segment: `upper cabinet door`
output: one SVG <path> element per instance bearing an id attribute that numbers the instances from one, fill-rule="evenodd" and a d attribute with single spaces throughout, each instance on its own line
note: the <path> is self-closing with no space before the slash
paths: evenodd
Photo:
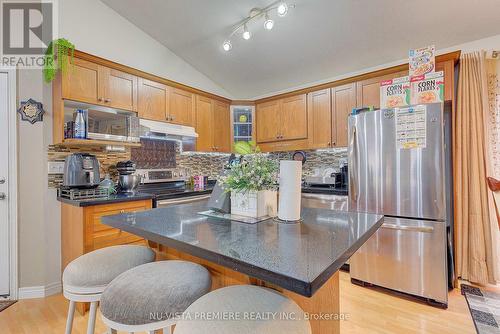
<path id="1" fill-rule="evenodd" d="M 446 60 L 448 61 L 440 62 L 436 63 L 436 71 L 444 71 L 444 97 L 445 101 L 454 100 L 454 60 Z"/>
<path id="2" fill-rule="evenodd" d="M 308 137 L 307 106 L 306 95 L 302 94 L 291 97 L 282 99 L 281 116 L 281 125 L 280 140 L 288 140 L 307 139 Z"/>
<path id="3" fill-rule="evenodd" d="M 348 146 L 348 116 L 352 113 L 352 109 L 356 107 L 356 84 L 352 83 L 332 88 L 332 111 L 333 119 L 332 128 L 334 133 L 333 138 L 333 146 L 342 147 Z"/>
<path id="4" fill-rule="evenodd" d="M 95 104 L 98 104 L 101 97 L 99 90 L 99 67 L 97 64 L 76 58 L 73 58 L 72 65 L 62 76 L 62 98 Z"/>
<path id="5" fill-rule="evenodd" d="M 165 122 L 167 119 L 167 111 L 169 92 L 168 86 L 164 85 L 160 83 L 140 78 L 139 81 L 138 108 L 138 114 L 140 118 Z"/>
<path id="6" fill-rule="evenodd" d="M 138 78 L 135 76 L 127 73 L 101 66 L 100 67 L 100 84 L 102 85 L 104 94 L 103 99 L 104 105 L 115 108 L 133 111 L 137 111 L 137 102 L 138 98 L 137 94 L 138 86 Z"/>
<path id="7" fill-rule="evenodd" d="M 213 101 L 209 98 L 196 95 L 196 131 L 199 136 L 196 142 L 196 151 L 208 152 L 215 151 L 214 138 L 214 105 Z"/>
<path id="8" fill-rule="evenodd" d="M 170 106 L 168 112 L 168 121 L 177 124 L 188 126 L 195 126 L 195 103 L 196 105 L 195 95 L 189 92 L 180 89 L 172 88 L 170 91 Z"/>
<path id="9" fill-rule="evenodd" d="M 310 118 L 312 122 L 312 133 L 310 137 L 310 148 L 325 148 L 331 146 L 332 136 L 332 115 L 331 104 L 330 89 L 319 90 L 308 94 L 308 102 L 307 106 Z"/>
<path id="10" fill-rule="evenodd" d="M 408 75 L 408 71 L 402 71 L 386 75 L 368 79 L 357 82 L 356 89 L 357 96 L 356 103 L 356 107 L 366 107 L 373 106 L 377 109 L 380 108 L 380 82 Z"/>
<path id="11" fill-rule="evenodd" d="M 214 121 L 213 125 L 216 130 L 217 131 L 213 131 L 213 139 L 215 150 L 219 152 L 223 152 L 230 153 L 232 149 L 231 144 L 231 136 L 230 105 L 219 101 L 214 101 L 214 105 L 213 116 Z"/>
<path id="12" fill-rule="evenodd" d="M 256 107 L 256 139 L 257 143 L 271 142 L 279 140 L 279 136 L 281 129 L 280 123 L 281 123 L 280 111 L 281 107 L 281 100 L 276 100 L 258 104 Z"/>

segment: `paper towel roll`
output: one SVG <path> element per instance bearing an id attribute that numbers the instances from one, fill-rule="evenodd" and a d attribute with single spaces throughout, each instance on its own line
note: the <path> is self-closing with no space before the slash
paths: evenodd
<path id="1" fill-rule="evenodd" d="M 301 189 L 302 167 L 302 161 L 280 161 L 280 170 L 279 193 L 279 198 L 278 219 L 291 221 L 300 219 L 301 209 Z"/>

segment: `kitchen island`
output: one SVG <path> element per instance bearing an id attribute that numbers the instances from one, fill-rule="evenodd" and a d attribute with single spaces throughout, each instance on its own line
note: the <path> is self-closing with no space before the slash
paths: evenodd
<path id="1" fill-rule="evenodd" d="M 383 222 L 383 216 L 363 213 L 353 213 L 311 208 L 302 208 L 303 223 L 294 224 L 281 224 L 271 219 L 252 225 L 199 215 L 198 212 L 205 211 L 207 202 L 179 205 L 139 212 L 102 217 L 102 223 L 147 239 L 158 249 L 164 259 L 183 259 L 203 264 L 210 270 L 213 278 L 213 289 L 234 284 L 254 284 L 269 287 L 277 290 L 296 301 L 305 312 L 311 315 L 311 326 L 314 334 L 339 333 L 340 326 L 338 319 L 340 315 L 338 270 L 375 232 Z"/>

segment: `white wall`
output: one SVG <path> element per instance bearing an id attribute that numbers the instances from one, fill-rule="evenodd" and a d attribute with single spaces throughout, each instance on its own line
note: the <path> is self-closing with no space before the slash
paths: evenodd
<path id="1" fill-rule="evenodd" d="M 255 100 L 279 94 L 285 93 L 326 83 L 347 78 L 366 73 L 386 68 L 403 64 L 408 62 L 408 59 L 400 59 L 392 62 L 381 64 L 377 66 L 366 68 L 353 72 L 346 73 L 342 75 L 310 83 L 280 91 L 270 92 L 267 94 L 255 97 L 251 100 Z M 438 49 L 436 54 L 443 54 L 459 50 L 463 52 L 469 52 L 482 49 L 487 50 L 500 50 L 500 35 L 496 35 L 491 37 L 469 42 L 444 49 Z"/>
<path id="2" fill-rule="evenodd" d="M 99 0 L 60 0 L 59 5 L 59 33 L 60 37 L 66 38 L 75 44 L 77 49 L 126 65 L 178 82 L 225 97 L 231 98 L 230 94 L 207 77 L 148 35 Z M 175 30 L 164 33 L 175 34 Z"/>

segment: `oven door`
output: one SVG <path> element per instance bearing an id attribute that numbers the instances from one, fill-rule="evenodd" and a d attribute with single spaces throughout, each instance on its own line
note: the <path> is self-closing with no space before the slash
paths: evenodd
<path id="1" fill-rule="evenodd" d="M 211 195 L 209 194 L 205 194 L 203 195 L 199 195 L 186 197 L 174 198 L 162 200 L 158 200 L 156 203 L 156 207 L 161 208 L 176 205 L 185 204 L 202 201 L 207 200 L 209 199 Z"/>

